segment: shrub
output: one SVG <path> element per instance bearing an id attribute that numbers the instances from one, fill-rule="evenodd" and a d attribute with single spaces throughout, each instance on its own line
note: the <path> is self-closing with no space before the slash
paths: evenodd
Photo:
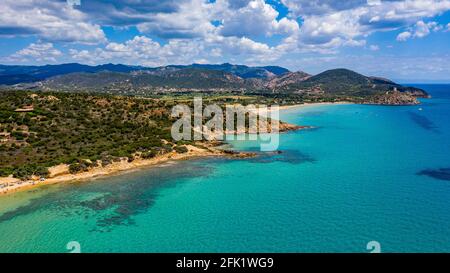
<path id="1" fill-rule="evenodd" d="M 26 134 L 22 132 L 17 131 L 13 131 L 11 134 L 12 136 L 18 140 L 24 140 L 27 135 L 28 134 Z"/>
<path id="2" fill-rule="evenodd" d="M 103 156 L 101 160 L 101 162 L 102 166 L 106 166 L 111 164 L 113 160 L 111 156 Z"/>
<path id="3" fill-rule="evenodd" d="M 69 172 L 73 174 L 77 173 L 84 172 L 88 171 L 90 167 L 94 167 L 98 164 L 91 163 L 87 161 L 83 160 L 78 160 L 78 161 L 73 163 L 69 165 Z"/>
<path id="4" fill-rule="evenodd" d="M 87 166 L 83 165 L 85 164 L 79 163 L 73 163 L 69 165 L 69 171 L 71 174 L 75 174 L 83 171 L 87 171 Z"/>
<path id="5" fill-rule="evenodd" d="M 10 176 L 13 172 L 11 168 L 0 168 L 0 177 L 6 177 Z"/>
<path id="6" fill-rule="evenodd" d="M 38 168 L 37 166 L 34 172 L 34 175 L 41 177 L 46 178 L 48 177 L 50 173 L 49 174 L 48 168 L 42 166 L 38 166 Z"/>
<path id="7" fill-rule="evenodd" d="M 186 153 L 188 152 L 188 148 L 185 146 L 175 146 L 174 150 L 178 153 Z"/>
<path id="8" fill-rule="evenodd" d="M 155 150 L 152 150 L 142 153 L 141 157 L 145 159 L 153 158 L 157 156 L 158 152 Z"/>
<path id="9" fill-rule="evenodd" d="M 31 166 L 22 166 L 15 168 L 12 173 L 14 178 L 17 178 L 23 180 L 29 180 L 34 173 L 33 167 Z"/>
<path id="10" fill-rule="evenodd" d="M 166 153 L 172 152 L 173 150 L 172 146 L 167 144 L 162 146 L 162 150 Z"/>

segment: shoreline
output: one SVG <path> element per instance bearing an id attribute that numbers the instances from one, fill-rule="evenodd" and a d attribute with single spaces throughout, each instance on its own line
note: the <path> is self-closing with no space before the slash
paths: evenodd
<path id="1" fill-rule="evenodd" d="M 87 171 L 73 174 L 69 173 L 69 166 L 66 164 L 55 166 L 49 168 L 50 176 L 44 180 L 37 178 L 31 180 L 23 181 L 19 179 L 11 177 L 0 177 L 0 196 L 10 194 L 35 188 L 42 186 L 73 181 L 82 181 L 122 174 L 122 173 L 134 171 L 142 168 L 155 167 L 161 166 L 165 163 L 181 161 L 193 158 L 220 157 L 240 158 L 254 156 L 254 154 L 245 152 L 234 153 L 230 153 L 220 149 L 212 145 L 206 145 L 203 149 L 190 145 L 186 145 L 188 152 L 184 153 L 178 153 L 174 151 L 166 154 L 160 155 L 150 159 L 144 159 L 138 158 L 131 162 L 129 162 L 125 159 L 117 162 L 113 162 L 106 166 L 93 167 Z M 290 105 L 280 106 L 278 110 L 286 110 L 294 108 L 313 106 L 339 104 L 352 104 L 349 102 L 322 102 L 320 103 L 310 103 Z M 283 125 L 279 132 L 299 130 L 313 128 L 310 126 L 302 126 L 285 123 L 280 121 Z"/>
<path id="2" fill-rule="evenodd" d="M 44 180 L 36 179 L 24 181 L 10 177 L 4 177 L 0 178 L 0 185 L 6 185 L 0 189 L 0 196 L 36 188 L 41 186 L 74 181 L 83 181 L 123 174 L 124 173 L 138 170 L 143 168 L 163 166 L 166 163 L 175 162 L 195 158 L 204 158 L 218 156 L 236 158 L 240 158 L 253 156 L 253 153 L 240 153 L 232 154 L 218 148 L 208 147 L 203 149 L 187 144 L 188 152 L 184 153 L 171 152 L 166 154 L 160 155 L 150 159 L 139 159 L 129 162 L 125 159 L 110 164 L 106 166 L 94 167 L 87 171 L 73 174 L 69 173 L 69 165 L 63 164 L 49 168 L 50 174 L 49 178 Z"/>
<path id="3" fill-rule="evenodd" d="M 295 109 L 310 107 L 320 106 L 327 105 L 348 105 L 355 104 L 357 103 L 346 101 L 342 101 L 338 102 L 323 102 L 305 103 L 301 104 L 283 105 L 278 107 L 278 109 L 279 111 Z M 266 112 L 260 112 L 260 114 L 269 113 L 273 112 L 275 109 L 270 108 L 272 109 L 267 109 Z"/>
<path id="4" fill-rule="evenodd" d="M 298 104 L 281 106 L 280 105 L 279 110 L 286 110 L 299 108 L 310 107 L 325 105 L 345 105 L 354 104 L 356 103 L 346 101 L 342 101 L 340 102 L 324 102 L 310 103 Z"/>

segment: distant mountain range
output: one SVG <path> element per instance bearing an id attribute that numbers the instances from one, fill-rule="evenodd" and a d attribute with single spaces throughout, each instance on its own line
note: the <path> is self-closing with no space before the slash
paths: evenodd
<path id="1" fill-rule="evenodd" d="M 335 69 L 326 71 L 316 75 L 311 75 L 302 71 L 292 72 L 287 69 L 276 66 L 270 66 L 252 67 L 243 65 L 217 64 L 172 65 L 154 68 L 116 64 L 110 64 L 91 66 L 74 63 L 70 64 L 35 66 L 14 66 L 0 65 L 0 84 L 11 86 L 16 89 L 35 89 L 71 92 L 100 92 L 112 94 L 137 95 L 147 95 L 155 93 L 174 92 L 237 92 L 257 94 L 280 94 L 305 95 L 318 97 L 333 96 L 342 98 L 346 96 L 350 99 L 360 99 L 366 102 L 389 101 L 392 96 L 385 93 L 395 93 L 395 101 L 404 101 L 408 104 L 417 103 L 416 97 L 429 97 L 425 91 L 417 88 L 403 86 L 387 79 L 376 77 L 368 77 L 347 69 Z"/>
<path id="2" fill-rule="evenodd" d="M 107 71 L 127 73 L 133 71 L 147 69 L 139 66 L 130 66 L 118 64 L 107 64 L 95 66 L 92 66 L 75 63 L 69 63 L 67 64 L 54 65 L 34 66 L 8 65 L 0 65 L 0 84 L 11 85 L 19 83 L 25 83 L 41 81 L 55 76 L 81 72 L 90 73 L 94 73 L 102 71 Z"/>
<path id="3" fill-rule="evenodd" d="M 172 65 L 154 68 L 138 66 L 133 66 L 118 64 L 107 64 L 95 66 L 86 65 L 75 63 L 69 63 L 67 64 L 54 65 L 34 66 L 6 65 L 0 65 L 0 84 L 9 85 L 20 83 L 27 83 L 41 81 L 55 76 L 64 75 L 72 73 L 95 73 L 105 71 L 127 73 L 134 71 L 176 71 L 191 68 L 227 72 L 245 79 L 250 78 L 267 78 L 280 75 L 291 71 L 277 66 L 253 67 L 242 65 L 233 65 L 228 63 L 216 65 L 206 64 L 178 65 Z"/>
<path id="4" fill-rule="evenodd" d="M 276 66 L 251 67 L 243 65 L 235 65 L 227 63 L 222 64 L 204 64 L 180 65 L 175 65 L 167 66 L 167 68 L 183 69 L 187 69 L 191 68 L 196 69 L 210 70 L 221 71 L 226 72 L 245 79 L 252 78 L 260 78 L 265 79 L 291 72 L 287 69 L 282 67 Z M 155 70 L 160 69 L 159 67 Z"/>

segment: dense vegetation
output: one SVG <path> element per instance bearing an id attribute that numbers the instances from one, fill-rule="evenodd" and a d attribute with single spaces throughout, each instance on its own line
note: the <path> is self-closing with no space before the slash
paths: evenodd
<path id="1" fill-rule="evenodd" d="M 0 84 L 4 83 L 9 84 L 23 81 L 17 88 L 64 92 L 103 93 L 113 95 L 151 96 L 172 93 L 218 93 L 253 94 L 265 96 L 272 94 L 295 96 L 312 97 L 313 101 L 318 99 L 331 100 L 329 99 L 348 100 L 364 103 L 377 103 L 377 99 L 383 94 L 399 91 L 408 95 L 394 94 L 396 102 L 402 103 L 402 98 L 406 99 L 405 103 L 417 103 L 413 97 L 427 97 L 426 92 L 417 88 L 405 87 L 386 79 L 366 76 L 347 69 L 335 69 L 326 71 L 316 75 L 310 75 L 302 71 L 292 72 L 284 68 L 275 66 L 255 67 L 228 64 L 214 65 L 204 64 L 182 65 L 172 65 L 161 67 L 151 68 L 110 64 L 98 66 L 88 66 L 77 64 L 65 64 L 61 65 L 35 67 L 23 66 L 0 66 Z M 388 96 L 379 103 L 385 103 L 390 101 Z"/>
<path id="2" fill-rule="evenodd" d="M 68 64 L 36 66 L 8 65 L 0 65 L 0 84 L 4 84 L 8 85 L 20 83 L 29 83 L 44 80 L 54 76 L 63 75 L 71 73 L 78 73 L 82 72 L 87 73 L 94 73 L 102 71 L 121 72 L 126 73 L 137 70 L 148 69 L 140 66 L 133 66 L 108 64 L 95 66 L 84 65 L 76 63 L 68 63 Z"/>
<path id="3" fill-rule="evenodd" d="M 51 77 L 44 81 L 32 84 L 25 84 L 8 88 L 25 88 L 36 91 L 0 91 L 0 177 L 11 175 L 24 179 L 34 176 L 45 177 L 48 173 L 48 167 L 63 163 L 70 164 L 70 171 L 76 173 L 100 164 L 105 165 L 122 158 L 132 161 L 136 155 L 147 159 L 174 150 L 182 154 L 188 150 L 177 143 L 171 143 L 170 128 L 173 121 L 170 117 L 170 108 L 178 102 L 192 104 L 192 98 L 201 95 L 205 103 L 253 104 L 280 105 L 319 102 L 351 101 L 358 103 L 385 104 L 418 104 L 416 97 L 427 97 L 427 93 L 420 89 L 402 86 L 383 78 L 368 77 L 346 69 L 329 70 L 314 76 L 301 72 L 293 73 L 279 67 L 251 67 L 226 64 L 213 65 L 170 66 L 158 68 L 147 68 L 117 65 L 106 65 L 93 67 L 74 64 L 57 66 L 29 67 L 15 66 L 0 66 L 0 76 L 11 82 L 22 79 L 29 81 Z M 84 72 L 67 74 L 74 71 Z M 55 73 L 61 76 L 52 77 Z"/>
<path id="4" fill-rule="evenodd" d="M 380 78 L 368 77 L 346 69 L 339 69 L 329 70 L 314 76 L 301 72 L 289 72 L 279 75 L 266 78 L 242 78 L 230 73 L 219 70 L 209 70 L 202 68 L 183 68 L 171 67 L 164 70 L 149 71 L 145 70 L 128 73 L 111 72 L 89 73 L 77 73 L 64 75 L 51 78 L 36 87 L 46 90 L 69 92 L 98 92 L 119 95 L 151 96 L 157 94 L 178 93 L 182 92 L 187 93 L 232 93 L 265 95 L 272 94 L 296 96 L 300 95 L 326 99 L 332 97 L 338 97 L 357 102 L 372 101 L 372 97 L 388 92 L 397 91 L 417 96 L 427 97 L 426 91 L 415 88 L 405 87 L 388 80 Z"/>
<path id="5" fill-rule="evenodd" d="M 183 94 L 156 96 L 152 98 L 139 98 L 127 96 L 114 96 L 103 94 L 15 91 L 0 90 L 0 177 L 12 175 L 17 178 L 28 179 L 33 176 L 46 177 L 49 173 L 47 168 L 61 164 L 69 164 L 69 171 L 73 173 L 81 172 L 100 165 L 104 166 L 127 157 L 130 162 L 138 157 L 147 159 L 173 151 L 181 154 L 189 151 L 183 144 L 199 145 L 188 141 L 173 142 L 170 132 L 174 119 L 170 117 L 172 106 L 182 103 L 193 107 L 193 97 L 199 94 Z M 234 94 L 208 94 L 203 97 L 204 107 L 208 104 L 271 104 L 298 103 L 306 98 L 268 94 L 264 96 L 253 95 L 249 96 L 241 96 Z"/>
<path id="6" fill-rule="evenodd" d="M 323 93 L 321 94 L 340 96 L 345 96 L 349 97 L 349 100 L 354 100 L 362 102 L 375 96 L 396 90 L 400 92 L 413 93 L 419 96 L 425 97 L 427 96 L 426 92 L 417 88 L 405 87 L 383 78 L 368 77 L 347 69 L 332 69 L 307 78 L 302 78 L 301 80 L 284 85 L 281 89 L 286 92 Z"/>
<path id="7" fill-rule="evenodd" d="M 251 67 L 244 65 L 235 65 L 227 63 L 217 65 L 213 64 L 195 64 L 183 66 L 177 65 L 168 66 L 168 68 L 173 68 L 182 69 L 193 68 L 207 70 L 213 70 L 226 72 L 245 79 L 250 78 L 266 78 L 275 75 L 281 75 L 290 72 L 288 69 L 282 67 L 276 66 Z"/>
<path id="8" fill-rule="evenodd" d="M 1 92 L 0 94 L 0 160 L 0 176 L 6 176 L 12 174 L 16 177 L 27 178 L 33 175 L 46 176 L 48 167 L 64 163 L 72 164 L 71 168 L 74 172 L 89 167 L 99 160 L 106 164 L 123 157 L 128 157 L 131 161 L 135 152 L 143 152 L 147 155 L 170 151 L 173 147 L 163 140 L 171 141 L 170 128 L 172 123 L 169 117 L 171 102 L 151 99 L 138 99 L 126 97 L 98 96 L 80 94 L 48 93 L 35 94 L 28 92 Z M 15 109 L 33 106 L 33 110 L 28 112 L 16 112 Z"/>
<path id="9" fill-rule="evenodd" d="M 96 73 L 101 71 L 128 73 L 134 71 L 148 71 L 157 74 L 161 74 L 166 71 L 170 71 L 194 68 L 197 69 L 221 71 L 229 73 L 242 78 L 265 78 L 274 75 L 280 75 L 289 72 L 289 70 L 277 66 L 255 67 L 251 67 L 243 65 L 233 65 L 228 63 L 217 65 L 200 64 L 184 65 L 172 65 L 152 68 L 148 67 L 136 66 L 107 64 L 94 66 L 84 65 L 76 63 L 67 63 L 67 64 L 36 66 L 6 65 L 0 65 L 0 84 L 10 85 L 20 83 L 28 83 L 40 81 L 56 76 L 74 73 Z"/>
<path id="10" fill-rule="evenodd" d="M 127 95 L 131 94 L 138 95 L 147 95 L 155 92 L 159 90 L 171 91 L 183 89 L 186 90 L 198 89 L 205 90 L 212 89 L 243 90 L 251 88 L 251 84 L 238 77 L 222 71 L 211 70 L 193 69 L 192 68 L 179 70 L 162 72 L 157 73 L 149 71 L 142 71 L 131 73 L 108 72 L 92 73 L 76 73 L 54 77 L 44 82 L 44 87 L 50 90 L 87 92 L 101 92 L 113 94 L 120 94 Z"/>

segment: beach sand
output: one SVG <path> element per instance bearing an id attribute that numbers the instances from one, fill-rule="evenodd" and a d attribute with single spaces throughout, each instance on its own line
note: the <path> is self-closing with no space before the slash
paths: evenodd
<path id="1" fill-rule="evenodd" d="M 149 159 L 136 159 L 130 163 L 125 159 L 118 162 L 113 162 L 107 166 L 95 167 L 90 169 L 89 171 L 73 174 L 69 173 L 69 166 L 64 164 L 49 168 L 50 175 L 47 179 L 41 180 L 37 177 L 28 181 L 23 181 L 10 177 L 6 177 L 0 178 L 0 194 L 6 194 L 29 189 L 40 186 L 64 182 L 73 181 L 87 180 L 99 177 L 109 176 L 141 168 L 155 166 L 159 166 L 164 163 L 174 162 L 180 160 L 184 160 L 197 157 L 224 156 L 244 157 L 250 155 L 245 153 L 233 155 L 228 154 L 216 147 L 205 147 L 205 149 L 190 145 L 186 145 L 188 152 L 184 153 L 180 153 L 172 152 Z"/>
<path id="2" fill-rule="evenodd" d="M 290 105 L 281 106 L 280 105 L 279 110 L 286 110 L 295 108 L 310 107 L 324 105 L 330 105 L 349 104 L 354 104 L 351 102 L 344 101 L 340 102 L 327 102 L 313 103 L 309 103 Z"/>
<path id="3" fill-rule="evenodd" d="M 181 153 L 172 152 L 149 159 L 139 159 L 129 162 L 125 159 L 118 162 L 113 162 L 106 166 L 101 166 L 92 168 L 88 171 L 74 174 L 70 174 L 68 165 L 63 164 L 49 168 L 50 174 L 48 178 L 42 180 L 36 177 L 28 181 L 24 181 L 11 177 L 0 177 L 0 195 L 4 194 L 8 194 L 33 188 L 44 185 L 73 181 L 87 180 L 102 177 L 114 175 L 135 170 L 140 168 L 144 168 L 154 166 L 158 166 L 164 163 L 174 162 L 178 160 L 185 160 L 190 158 L 218 156 L 245 157 L 253 156 L 249 153 L 229 154 L 218 148 L 211 145 L 203 149 L 190 145 L 185 145 L 188 149 L 187 153 Z M 284 110 L 302 107 L 307 107 L 320 105 L 339 104 L 350 104 L 350 102 L 325 102 L 323 103 L 311 103 L 281 106 L 280 105 L 279 110 Z M 281 123 L 279 132 L 312 128 L 309 126 L 299 126 L 285 123 Z M 269 112 L 275 110 L 269 108 Z M 260 112 L 261 115 L 265 114 Z"/>

